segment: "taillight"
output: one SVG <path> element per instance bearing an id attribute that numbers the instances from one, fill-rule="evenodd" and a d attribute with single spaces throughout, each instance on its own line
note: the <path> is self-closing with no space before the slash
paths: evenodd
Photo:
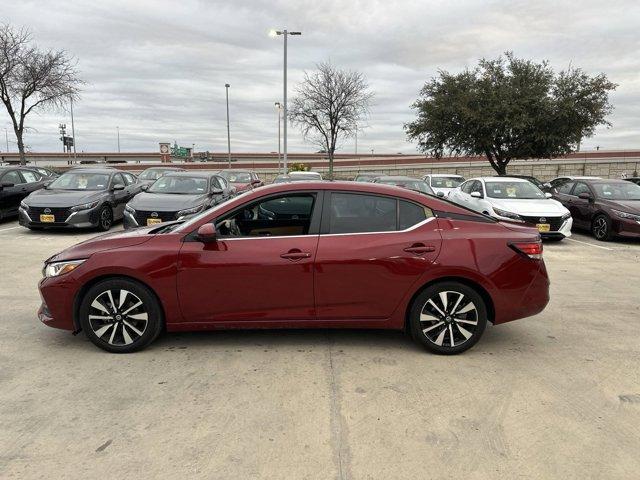
<path id="1" fill-rule="evenodd" d="M 509 246 L 516 251 L 532 259 L 542 259 L 543 251 L 542 241 L 538 241 L 536 242 L 518 242 L 510 243 Z"/>

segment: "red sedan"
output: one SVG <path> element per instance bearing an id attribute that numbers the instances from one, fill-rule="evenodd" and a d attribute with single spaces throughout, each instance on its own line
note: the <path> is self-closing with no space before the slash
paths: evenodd
<path id="1" fill-rule="evenodd" d="M 498 324 L 540 313 L 549 301 L 549 282 L 542 256 L 542 245 L 536 229 L 496 221 L 433 196 L 391 186 L 350 182 L 303 182 L 272 185 L 253 191 L 198 215 L 185 223 L 167 223 L 133 231 L 100 236 L 74 246 L 48 259 L 39 287 L 43 301 L 38 316 L 47 325 L 76 332 L 83 330 L 95 345 L 112 352 L 132 352 L 148 346 L 162 331 L 246 328 L 300 328 L 319 327 L 376 328 L 405 330 L 432 352 L 451 354 L 465 351 L 479 340 L 488 321 Z"/>

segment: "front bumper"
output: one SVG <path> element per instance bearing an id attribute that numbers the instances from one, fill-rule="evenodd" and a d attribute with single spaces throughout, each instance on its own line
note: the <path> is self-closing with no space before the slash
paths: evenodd
<path id="1" fill-rule="evenodd" d="M 149 211 L 136 210 L 136 213 L 134 214 L 125 209 L 123 217 L 123 225 L 125 229 L 130 229 L 150 226 L 147 222 L 147 220 L 153 218 L 161 221 L 158 223 L 176 221 L 178 212 L 174 211 L 162 211 L 158 210 L 153 212 Z M 185 216 L 186 219 L 189 216 Z M 155 213 L 155 216 L 152 214 Z"/>
<path id="2" fill-rule="evenodd" d="M 640 238 L 640 222 L 631 219 L 627 219 L 616 217 L 612 217 L 612 229 L 615 234 L 622 237 L 635 238 Z"/>
<path id="3" fill-rule="evenodd" d="M 79 285 L 73 278 L 72 274 L 57 277 L 43 278 L 38 285 L 39 290 L 42 301 L 41 305 L 37 312 L 39 320 L 45 325 L 55 328 L 74 331 L 76 328 L 74 324 L 73 314 L 74 310 L 74 300 L 79 290 Z"/>
<path id="4" fill-rule="evenodd" d="M 544 232 L 540 232 L 541 238 L 546 239 L 544 238 L 560 239 L 564 238 L 571 237 L 572 233 L 571 233 L 573 221 L 571 217 L 564 221 L 560 228 L 556 231 Z"/>
<path id="5" fill-rule="evenodd" d="M 32 218 L 29 211 L 20 206 L 18 212 L 20 225 L 30 228 L 34 227 L 41 228 L 94 228 L 98 226 L 99 222 L 99 210 L 101 206 L 99 204 L 96 208 L 71 212 L 63 218 L 55 218 L 55 222 L 41 222 L 39 218 Z"/>

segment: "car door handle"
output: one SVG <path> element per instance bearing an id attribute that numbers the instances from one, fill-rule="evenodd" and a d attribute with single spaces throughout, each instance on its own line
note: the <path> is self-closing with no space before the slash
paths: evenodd
<path id="1" fill-rule="evenodd" d="M 430 245 L 426 245 L 419 243 L 420 244 L 415 244 L 409 247 L 404 248 L 404 251 L 407 252 L 417 254 L 421 254 L 430 252 L 434 252 L 436 250 L 435 246 Z"/>
<path id="2" fill-rule="evenodd" d="M 297 249 L 293 249 L 288 252 L 280 255 L 281 258 L 288 259 L 294 261 L 299 260 L 305 258 L 310 258 L 311 254 L 307 252 L 303 252 Z"/>

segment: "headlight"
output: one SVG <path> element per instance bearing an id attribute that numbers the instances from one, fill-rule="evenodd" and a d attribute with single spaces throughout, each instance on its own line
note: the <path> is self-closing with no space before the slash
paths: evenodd
<path id="1" fill-rule="evenodd" d="M 70 272 L 74 270 L 85 261 L 84 259 L 82 260 L 77 260 L 56 262 L 48 263 L 44 265 L 43 272 L 43 276 L 48 277 L 53 277 L 63 275 Z"/>
<path id="2" fill-rule="evenodd" d="M 563 215 L 562 214 L 561 220 L 563 220 L 563 221 L 568 219 L 571 218 L 571 214 L 572 213 L 568 212 Z"/>
<path id="3" fill-rule="evenodd" d="M 28 210 L 29 208 L 29 206 L 23 201 L 20 202 L 20 207 L 25 210 Z"/>
<path id="4" fill-rule="evenodd" d="M 87 203 L 70 207 L 70 211 L 76 212 L 75 211 L 85 210 L 94 208 L 98 205 L 99 201 L 94 201 L 96 202 Z"/>
<path id="5" fill-rule="evenodd" d="M 198 213 L 204 209 L 205 205 L 206 204 L 203 204 L 196 207 L 179 211 L 176 215 L 176 219 L 183 216 L 190 215 L 197 213 Z"/>
<path id="6" fill-rule="evenodd" d="M 617 216 L 621 218 L 629 219 L 631 220 L 640 221 L 640 215 L 625 212 L 612 209 L 612 212 Z"/>
<path id="7" fill-rule="evenodd" d="M 520 222 L 524 222 L 524 221 L 520 215 L 493 207 L 494 212 L 498 215 L 502 217 L 508 218 L 512 220 Z"/>
<path id="8" fill-rule="evenodd" d="M 125 210 L 131 214 L 135 215 L 136 214 L 136 210 L 134 208 L 127 204 L 125 207 Z"/>

